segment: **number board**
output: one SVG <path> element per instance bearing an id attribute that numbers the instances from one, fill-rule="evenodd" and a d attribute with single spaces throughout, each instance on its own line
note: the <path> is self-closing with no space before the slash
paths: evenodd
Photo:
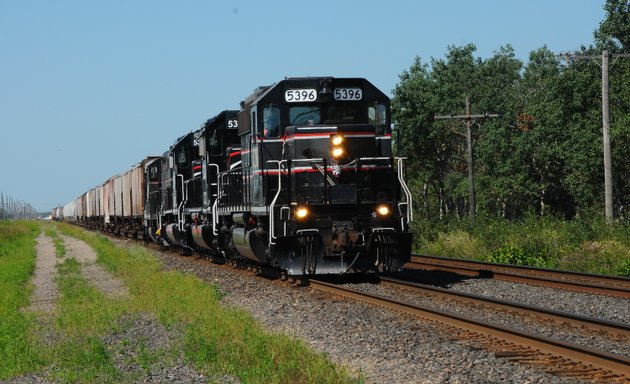
<path id="1" fill-rule="evenodd" d="M 228 129 L 231 129 L 238 128 L 238 120 L 234 119 L 231 119 L 227 121 L 227 125 Z"/>
<path id="2" fill-rule="evenodd" d="M 341 101 L 358 101 L 362 100 L 362 90 L 359 88 L 337 88 L 333 91 L 334 100 Z"/>
<path id="3" fill-rule="evenodd" d="M 200 142 L 200 140 L 201 132 L 195 132 L 193 135 L 193 146 L 198 147 Z"/>
<path id="4" fill-rule="evenodd" d="M 317 91 L 314 89 L 292 89 L 285 91 L 285 102 L 309 102 L 316 101 L 317 97 Z"/>

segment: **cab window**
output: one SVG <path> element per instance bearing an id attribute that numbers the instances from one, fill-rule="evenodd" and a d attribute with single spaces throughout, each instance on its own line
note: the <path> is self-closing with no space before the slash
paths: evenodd
<path id="1" fill-rule="evenodd" d="M 321 117 L 320 108 L 316 106 L 296 106 L 289 109 L 289 121 L 290 125 L 303 125 L 310 124 L 315 125 L 320 123 Z"/>
<path id="2" fill-rule="evenodd" d="M 149 179 L 152 181 L 158 180 L 159 178 L 158 167 L 156 166 L 151 166 L 149 169 Z"/>
<path id="3" fill-rule="evenodd" d="M 376 104 L 369 107 L 368 110 L 368 115 L 369 123 L 374 125 L 377 131 L 381 134 L 386 133 L 386 125 L 387 119 L 386 106 L 383 104 Z"/>
<path id="4" fill-rule="evenodd" d="M 357 116 L 359 115 L 355 109 L 350 105 L 342 103 L 336 103 L 327 107 L 326 121 L 332 123 L 357 123 L 358 121 Z"/>
<path id="5" fill-rule="evenodd" d="M 178 149 L 176 159 L 178 167 L 185 167 L 187 164 L 187 152 L 185 147 L 182 147 Z"/>
<path id="6" fill-rule="evenodd" d="M 221 150 L 223 149 L 222 136 L 223 135 L 219 134 L 217 130 L 215 130 L 212 136 L 208 138 L 210 150 L 210 155 L 216 156 L 218 155 L 222 155 L 223 151 Z"/>
<path id="7" fill-rule="evenodd" d="M 280 137 L 280 108 L 272 106 L 268 106 L 263 108 L 263 132 L 264 138 L 276 138 Z"/>

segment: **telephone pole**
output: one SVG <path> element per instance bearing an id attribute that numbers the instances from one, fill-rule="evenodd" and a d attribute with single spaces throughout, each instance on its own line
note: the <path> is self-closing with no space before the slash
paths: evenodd
<path id="1" fill-rule="evenodd" d="M 476 119 L 495 118 L 500 116 L 497 114 L 477 114 L 473 115 L 471 114 L 470 97 L 466 95 L 465 102 L 465 115 L 438 115 L 434 116 L 434 119 L 439 120 L 451 119 L 464 120 L 466 128 L 467 150 L 467 165 L 469 197 L 469 207 L 471 219 L 475 221 L 476 205 L 476 199 L 474 186 L 473 157 L 472 124 L 476 123 Z"/>
<path id="2" fill-rule="evenodd" d="M 604 165 L 605 211 L 605 215 L 607 223 L 612 223 L 614 218 L 613 207 L 612 169 L 611 153 L 610 148 L 610 137 L 609 132 L 610 128 L 609 109 L 609 58 L 630 58 L 630 54 L 609 54 L 608 50 L 603 50 L 601 55 L 573 55 L 569 52 L 558 55 L 559 58 L 564 59 L 568 62 L 572 60 L 582 60 L 584 59 L 597 60 L 601 59 L 602 79 L 602 121 L 603 143 Z"/>

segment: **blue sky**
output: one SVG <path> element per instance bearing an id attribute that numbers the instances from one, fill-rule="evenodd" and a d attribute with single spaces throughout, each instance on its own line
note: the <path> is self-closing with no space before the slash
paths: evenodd
<path id="1" fill-rule="evenodd" d="M 475 43 L 479 57 L 488 57 L 502 45 L 511 44 L 518 58 L 526 62 L 529 52 L 545 45 L 555 52 L 578 49 L 593 42 L 593 32 L 604 18 L 603 0 L 459 1 L 319 1 L 315 2 L 270 0 L 178 1 L 66 1 L 0 0 L 0 191 L 44 211 L 67 202 L 151 154 L 162 154 L 179 135 L 199 128 L 202 122 L 224 109 L 234 109 L 255 87 L 275 82 L 287 76 L 347 76 L 367 78 L 390 96 L 401 72 L 409 67 L 417 55 L 424 61 L 444 57 L 448 46 Z"/>

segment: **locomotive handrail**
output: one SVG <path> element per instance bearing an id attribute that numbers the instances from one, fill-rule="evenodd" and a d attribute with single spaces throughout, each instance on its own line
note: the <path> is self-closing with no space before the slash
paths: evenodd
<path id="1" fill-rule="evenodd" d="M 216 236 L 219 234 L 217 228 L 216 229 L 218 222 L 218 216 L 217 209 L 218 197 L 213 204 L 212 207 L 212 225 L 213 235 Z"/>
<path id="2" fill-rule="evenodd" d="M 185 201 L 184 195 L 185 193 L 184 182 L 184 178 L 183 174 L 178 174 L 177 173 L 176 178 L 181 177 L 181 186 L 182 190 L 181 195 L 182 195 L 182 199 L 178 207 L 177 215 L 178 217 L 178 227 L 181 232 L 183 229 L 183 221 L 182 208 Z M 176 192 L 176 188 L 174 188 L 175 190 Z"/>
<path id="3" fill-rule="evenodd" d="M 273 164 L 277 163 L 278 169 L 278 189 L 276 194 L 270 205 L 270 214 L 269 242 L 271 246 L 277 244 L 273 241 L 277 238 L 274 233 L 275 229 L 274 207 L 277 200 L 280 194 L 281 190 L 281 164 L 287 160 L 280 160 L 282 161 L 274 160 L 269 160 L 265 163 L 269 164 Z"/>
<path id="4" fill-rule="evenodd" d="M 219 165 L 215 163 L 210 163 L 206 166 L 216 168 L 216 189 L 217 189 L 216 194 L 216 195 L 218 199 L 219 192 L 218 177 L 219 179 L 220 170 Z M 212 185 L 212 184 L 213 183 L 209 184 Z"/>
<path id="5" fill-rule="evenodd" d="M 217 228 L 218 221 L 217 206 L 219 199 L 220 190 L 219 183 L 220 168 L 219 168 L 218 164 L 214 163 L 208 163 L 207 166 L 216 168 L 215 180 L 216 182 L 216 196 L 213 203 L 211 207 L 212 221 L 212 230 L 214 236 L 218 236 L 218 232 Z M 212 201 L 212 191 L 210 191 L 210 201 Z M 209 184 L 212 186 L 212 183 Z M 204 209 L 205 211 L 205 206 Z"/>
<path id="6" fill-rule="evenodd" d="M 396 157 L 397 164 L 398 168 L 398 179 L 402 187 L 406 197 L 407 209 L 406 215 L 407 217 L 407 225 L 413 220 L 413 211 L 412 198 L 411 193 L 404 179 L 403 168 L 404 166 L 402 161 L 408 159 L 405 157 Z M 401 203 L 398 207 L 400 208 Z"/>

